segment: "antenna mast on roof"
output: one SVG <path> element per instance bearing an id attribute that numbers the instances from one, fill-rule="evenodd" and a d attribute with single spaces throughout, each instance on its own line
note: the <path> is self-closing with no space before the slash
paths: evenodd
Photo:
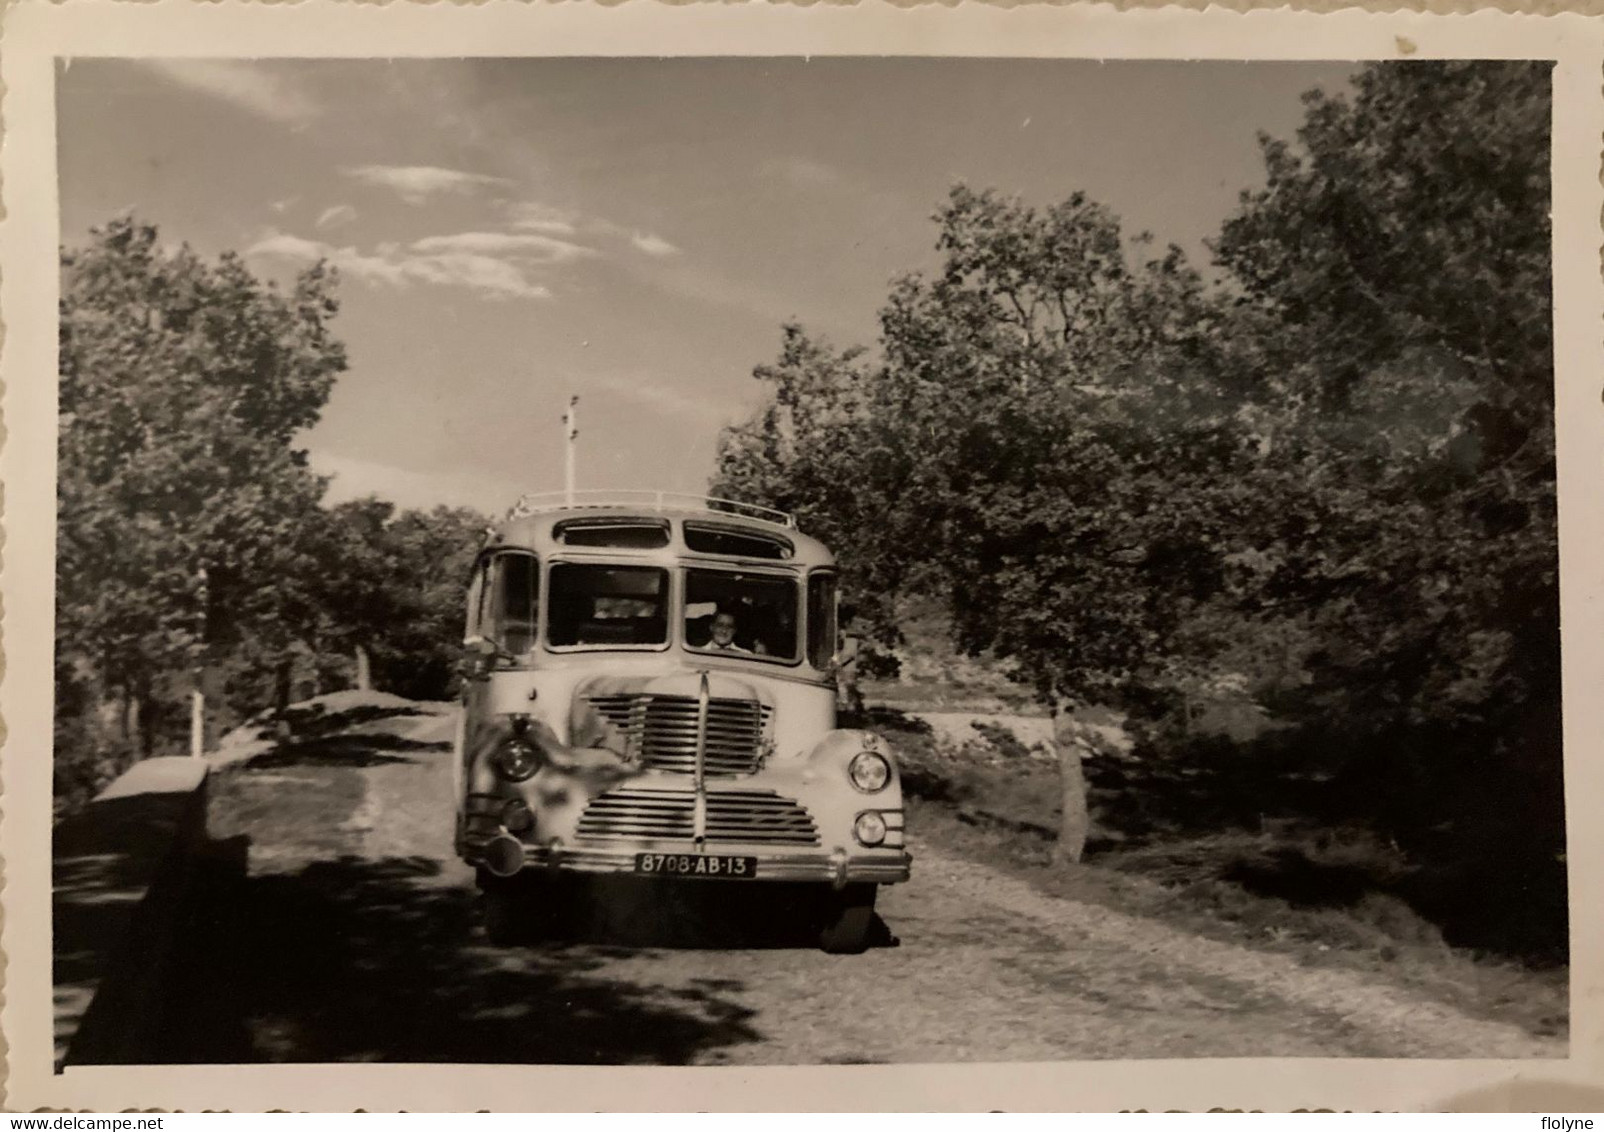
<path id="1" fill-rule="evenodd" d="M 570 395 L 568 410 L 563 417 L 565 437 L 565 498 L 567 506 L 571 508 L 574 504 L 575 492 L 575 465 L 576 443 L 578 434 L 577 423 L 577 404 L 580 398 L 576 395 Z"/>

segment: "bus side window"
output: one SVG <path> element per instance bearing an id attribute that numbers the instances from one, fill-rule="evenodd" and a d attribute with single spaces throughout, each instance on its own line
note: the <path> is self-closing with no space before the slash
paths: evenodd
<path id="1" fill-rule="evenodd" d="M 819 670 L 828 670 L 836 650 L 836 578 L 834 574 L 817 572 L 808 577 L 807 626 L 808 663 Z"/>
<path id="2" fill-rule="evenodd" d="M 491 563 L 487 592 L 489 599 L 486 606 L 482 632 L 508 653 L 522 656 L 534 647 L 538 601 L 538 562 L 534 555 L 520 552 L 508 552 L 496 556 Z"/>
<path id="3" fill-rule="evenodd" d="M 464 640 L 470 640 L 483 635 L 485 598 L 487 591 L 486 578 L 490 564 L 490 560 L 483 560 L 474 567 L 469 583 L 466 604 L 467 608 Z"/>

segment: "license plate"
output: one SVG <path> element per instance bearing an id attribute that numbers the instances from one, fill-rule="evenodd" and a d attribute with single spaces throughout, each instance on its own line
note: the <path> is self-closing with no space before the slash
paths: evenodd
<path id="1" fill-rule="evenodd" d="M 756 875 L 758 860 L 754 857 L 696 854 L 638 853 L 635 859 L 635 872 L 643 874 L 741 879 L 750 879 Z"/>

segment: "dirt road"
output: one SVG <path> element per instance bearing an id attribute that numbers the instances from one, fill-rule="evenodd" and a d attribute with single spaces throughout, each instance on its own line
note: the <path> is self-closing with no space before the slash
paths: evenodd
<path id="1" fill-rule="evenodd" d="M 750 947 L 731 925 L 774 911 L 744 903 L 698 910 L 690 939 L 678 908 L 672 939 L 629 930 L 617 937 L 503 950 L 488 945 L 479 926 L 471 876 L 451 855 L 450 718 L 438 709 L 394 709 L 310 743 L 261 755 L 218 776 L 213 801 L 213 835 L 250 837 L 250 875 L 219 893 L 189 933 L 192 945 L 164 1059 L 205 1062 L 358 1060 L 716 1064 L 1259 1056 L 1564 1057 L 1564 1043 L 1540 1039 L 1358 974 L 1303 967 L 1293 958 L 1208 941 L 1157 923 L 1045 895 L 1017 879 L 947 854 L 914 836 L 914 880 L 882 894 L 886 943 L 859 957 L 827 956 L 782 935 Z M 727 887 L 727 901 L 742 901 L 745 891 Z"/>

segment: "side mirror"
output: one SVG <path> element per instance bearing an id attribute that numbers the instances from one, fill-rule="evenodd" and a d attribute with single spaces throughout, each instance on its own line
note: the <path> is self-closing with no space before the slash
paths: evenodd
<path id="1" fill-rule="evenodd" d="M 492 641 L 482 637 L 471 637 L 464 642 L 462 652 L 457 665 L 458 671 L 464 680 L 474 681 L 487 679 L 494 666 L 500 651 Z"/>

